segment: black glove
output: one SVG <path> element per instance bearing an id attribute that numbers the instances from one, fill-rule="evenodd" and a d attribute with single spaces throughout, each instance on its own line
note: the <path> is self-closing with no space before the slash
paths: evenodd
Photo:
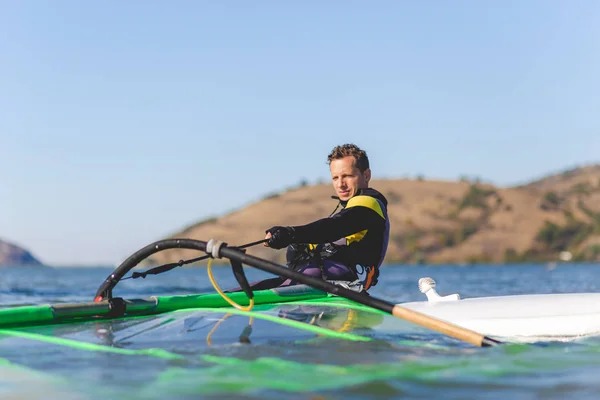
<path id="1" fill-rule="evenodd" d="M 294 228 L 290 227 L 275 226 L 265 231 L 271 233 L 271 237 L 267 243 L 269 247 L 276 249 L 280 249 L 284 248 L 293 243 L 294 239 Z"/>

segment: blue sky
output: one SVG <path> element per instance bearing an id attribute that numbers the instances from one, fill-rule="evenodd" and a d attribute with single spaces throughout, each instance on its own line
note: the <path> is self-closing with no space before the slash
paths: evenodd
<path id="1" fill-rule="evenodd" d="M 26 0 L 0 3 L 0 237 L 23 245 L 48 264 L 114 263 L 147 244 L 205 217 L 221 215 L 306 179 L 310 182 L 329 177 L 325 157 L 334 145 L 353 141 L 368 151 L 375 179 L 422 175 L 429 178 L 456 179 L 461 175 L 477 176 L 499 185 L 511 185 L 570 167 L 600 161 L 600 2 L 594 1 L 294 1 L 162 1 L 44 2 Z"/>

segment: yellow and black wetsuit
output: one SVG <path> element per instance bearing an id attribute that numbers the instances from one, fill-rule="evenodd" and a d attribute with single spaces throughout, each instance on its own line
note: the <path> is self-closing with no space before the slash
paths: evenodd
<path id="1" fill-rule="evenodd" d="M 289 267 L 304 274 L 328 280 L 345 281 L 359 281 L 359 267 L 363 269 L 365 276 L 361 283 L 364 291 L 376 284 L 379 274 L 379 268 L 384 259 L 388 245 L 390 225 L 387 213 L 387 201 L 381 193 L 373 189 L 361 189 L 357 194 L 347 201 L 340 201 L 342 208 L 339 212 L 330 216 L 302 226 L 274 227 L 267 232 L 275 232 L 279 245 L 274 248 L 287 247 L 287 263 Z M 252 289 L 259 290 L 282 286 L 294 285 L 295 282 L 279 277 L 251 283 Z M 285 240 L 279 234 L 285 232 Z M 242 290 L 237 288 L 230 291 Z"/>
<path id="2" fill-rule="evenodd" d="M 294 243 L 307 244 L 313 252 L 317 252 L 321 260 L 341 264 L 357 275 L 357 266 L 363 267 L 367 272 L 364 284 L 365 290 L 377 283 L 378 270 L 385 256 L 388 244 L 390 224 L 387 212 L 387 200 L 382 194 L 374 189 L 369 188 L 360 190 L 357 194 L 347 201 L 340 201 L 343 208 L 340 212 L 329 217 L 321 219 L 307 225 L 290 227 L 292 232 L 292 239 Z"/>

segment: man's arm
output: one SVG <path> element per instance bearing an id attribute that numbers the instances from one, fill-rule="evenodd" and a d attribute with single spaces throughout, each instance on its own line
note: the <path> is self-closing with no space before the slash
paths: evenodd
<path id="1" fill-rule="evenodd" d="M 371 228 L 382 221 L 382 219 L 375 210 L 361 206 L 357 206 L 346 209 L 330 218 L 324 218 L 305 225 L 291 227 L 293 232 L 291 238 L 293 243 L 313 243 L 318 244 L 331 242 L 352 234 Z"/>
<path id="2" fill-rule="evenodd" d="M 293 243 L 311 244 L 316 244 L 332 242 L 347 236 L 376 227 L 380 224 L 385 223 L 386 218 L 385 213 L 380 204 L 376 199 L 368 196 L 356 196 L 348 202 L 345 209 L 331 218 L 325 218 L 306 225 L 289 227 L 276 226 L 269 229 L 266 236 L 269 241 L 265 245 L 273 248 L 280 249 L 285 247 Z"/>

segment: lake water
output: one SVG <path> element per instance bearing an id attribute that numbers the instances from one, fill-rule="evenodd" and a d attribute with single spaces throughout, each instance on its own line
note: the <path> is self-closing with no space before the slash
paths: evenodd
<path id="1" fill-rule="evenodd" d="M 535 399 L 600 398 L 600 338 L 591 338 L 565 343 L 547 343 L 542 346 L 514 344 L 482 349 L 461 343 L 433 332 L 407 336 L 374 332 L 375 341 L 361 343 L 332 339 L 313 342 L 306 334 L 289 333 L 289 339 L 267 334 L 274 326 L 255 324 L 252 343 L 243 345 L 236 339 L 249 318 L 238 316 L 223 324 L 213 346 L 193 342 L 188 335 L 184 343 L 178 333 L 164 334 L 155 343 L 132 339 L 123 347 L 132 349 L 153 347 L 164 348 L 187 357 L 185 362 L 160 359 L 144 356 L 106 355 L 79 349 L 64 350 L 61 346 L 20 338 L 0 337 L 0 398 L 59 398 L 64 399 L 135 398 L 189 399 L 196 398 L 351 399 L 374 398 L 450 398 L 454 399 L 487 398 Z M 382 269 L 379 285 L 371 291 L 371 295 L 395 302 L 425 300 L 417 287 L 418 278 L 429 276 L 436 279 L 439 294 L 459 293 L 463 298 L 512 294 L 600 292 L 600 265 L 559 265 L 555 267 L 545 265 L 475 266 L 387 266 Z M 91 301 L 97 288 L 110 272 L 110 268 L 70 268 L 49 269 L 27 268 L 3 268 L 0 284 L 0 307 L 12 307 L 17 305 Z M 184 267 L 157 276 L 120 282 L 114 295 L 129 298 L 209 292 L 213 291 L 204 268 Z M 229 269 L 217 267 L 215 274 L 222 288 L 236 285 Z M 92 337 L 85 332 L 71 332 L 69 337 L 85 341 Z M 258 279 L 269 275 L 248 268 L 249 280 Z"/>

